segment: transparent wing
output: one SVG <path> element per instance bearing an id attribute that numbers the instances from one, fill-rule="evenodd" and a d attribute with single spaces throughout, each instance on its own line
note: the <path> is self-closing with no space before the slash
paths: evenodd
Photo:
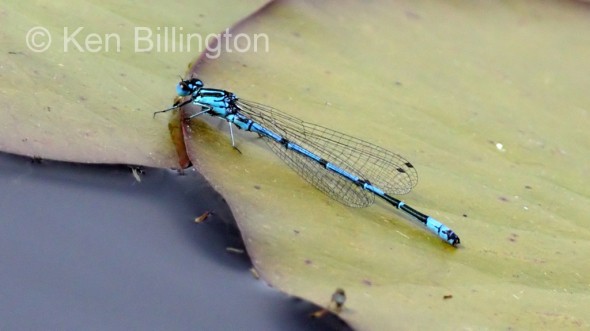
<path id="1" fill-rule="evenodd" d="M 392 152 L 354 137 L 317 125 L 305 122 L 267 106 L 240 99 L 237 103 L 242 113 L 272 131 L 310 151 L 331 163 L 360 178 L 365 179 L 385 192 L 392 194 L 406 194 L 417 184 L 417 173 L 412 164 L 401 156 Z M 266 138 L 269 147 L 297 173 L 316 187 L 341 203 L 354 207 L 364 207 L 373 203 L 375 196 L 339 175 L 325 169 L 318 163 L 300 154 L 290 150 L 270 139 Z"/>

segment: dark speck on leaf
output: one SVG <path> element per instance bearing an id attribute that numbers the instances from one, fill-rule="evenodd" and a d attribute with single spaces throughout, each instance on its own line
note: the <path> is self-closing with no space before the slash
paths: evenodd
<path id="1" fill-rule="evenodd" d="M 307 265 L 311 265 L 313 262 L 311 260 L 307 259 L 303 262 Z"/>
<path id="2" fill-rule="evenodd" d="M 466 214 L 461 215 L 465 218 L 466 218 L 469 216 Z"/>
<path id="3" fill-rule="evenodd" d="M 526 186 L 523 188 L 528 189 L 532 189 L 532 187 L 528 185 L 524 185 Z"/>
<path id="4" fill-rule="evenodd" d="M 254 188 L 258 190 L 259 190 L 262 188 L 258 185 L 254 185 Z"/>
<path id="5" fill-rule="evenodd" d="M 517 238 L 519 237 L 518 234 L 513 233 L 509 236 L 508 240 L 511 242 L 516 242 Z"/>
<path id="6" fill-rule="evenodd" d="M 409 11 L 406 11 L 405 13 L 407 18 L 412 19 L 413 19 L 417 20 L 421 18 L 417 13 Z"/>
<path id="7" fill-rule="evenodd" d="M 453 298 L 453 296 L 449 294 L 448 295 L 444 295 L 443 298 L 445 300 L 447 300 Z"/>
<path id="8" fill-rule="evenodd" d="M 372 282 L 371 281 L 367 279 L 363 279 L 362 282 L 363 284 L 368 286 L 372 286 Z"/>
<path id="9" fill-rule="evenodd" d="M 509 199 L 503 196 L 500 196 L 498 199 L 501 201 L 505 202 L 509 202 Z"/>

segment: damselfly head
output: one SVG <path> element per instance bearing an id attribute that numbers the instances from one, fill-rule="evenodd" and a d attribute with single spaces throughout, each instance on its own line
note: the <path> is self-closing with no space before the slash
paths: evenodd
<path id="1" fill-rule="evenodd" d="M 196 78 L 190 78 L 192 79 L 184 80 L 180 81 L 176 88 L 177 92 L 178 95 L 182 97 L 190 95 L 196 92 L 201 89 L 204 85 L 202 81 Z"/>

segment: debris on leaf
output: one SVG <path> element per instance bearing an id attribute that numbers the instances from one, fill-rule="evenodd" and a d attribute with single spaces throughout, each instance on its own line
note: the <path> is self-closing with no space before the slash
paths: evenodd
<path id="1" fill-rule="evenodd" d="M 246 252 L 242 249 L 231 247 L 226 247 L 226 251 L 230 252 L 231 253 L 239 254 L 243 254 Z"/>
<path id="2" fill-rule="evenodd" d="M 250 271 L 255 278 L 256 279 L 260 279 L 260 276 L 255 268 L 250 268 Z"/>
<path id="3" fill-rule="evenodd" d="M 141 180 L 141 175 L 144 175 L 145 173 L 145 172 L 142 167 L 136 166 L 130 166 L 130 167 L 132 174 L 136 181 L 140 183 L 142 179 Z"/>
<path id="4" fill-rule="evenodd" d="M 201 223 L 205 221 L 205 220 L 209 218 L 209 216 L 213 215 L 213 212 L 211 211 L 206 211 L 201 215 L 196 218 L 195 218 L 194 222 L 197 223 Z"/>

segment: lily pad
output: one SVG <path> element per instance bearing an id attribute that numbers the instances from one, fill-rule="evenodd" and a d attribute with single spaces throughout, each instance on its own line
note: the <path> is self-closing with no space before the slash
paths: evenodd
<path id="1" fill-rule="evenodd" d="M 353 209 L 340 205 L 307 184 L 278 159 L 258 136 L 233 130 L 241 154 L 231 147 L 227 122 L 201 116 L 186 128 L 189 156 L 199 169 L 224 196 L 233 210 L 258 273 L 272 286 L 325 306 L 336 287 L 345 289 L 348 299 L 340 316 L 359 329 L 557 328 L 587 326 L 584 307 L 589 307 L 588 265 L 574 262 L 588 257 L 590 233 L 582 218 L 588 211 L 588 188 L 578 183 L 586 168 L 588 132 L 578 124 L 588 121 L 588 87 L 587 34 L 575 33 L 587 29 L 586 8 L 576 3 L 548 3 L 531 8 L 523 2 L 463 4 L 399 2 L 333 2 L 311 3 L 281 0 L 233 30 L 234 36 L 267 34 L 271 44 L 269 52 L 231 52 L 214 61 L 203 58 L 191 70 L 210 87 L 224 88 L 243 98 L 271 105 L 293 116 L 350 134 L 403 154 L 415 164 L 421 175 L 421 184 L 405 198 L 408 203 L 441 220 L 460 234 L 464 245 L 456 250 L 381 203 L 367 209 Z M 187 115 L 199 108 L 187 108 Z"/>

